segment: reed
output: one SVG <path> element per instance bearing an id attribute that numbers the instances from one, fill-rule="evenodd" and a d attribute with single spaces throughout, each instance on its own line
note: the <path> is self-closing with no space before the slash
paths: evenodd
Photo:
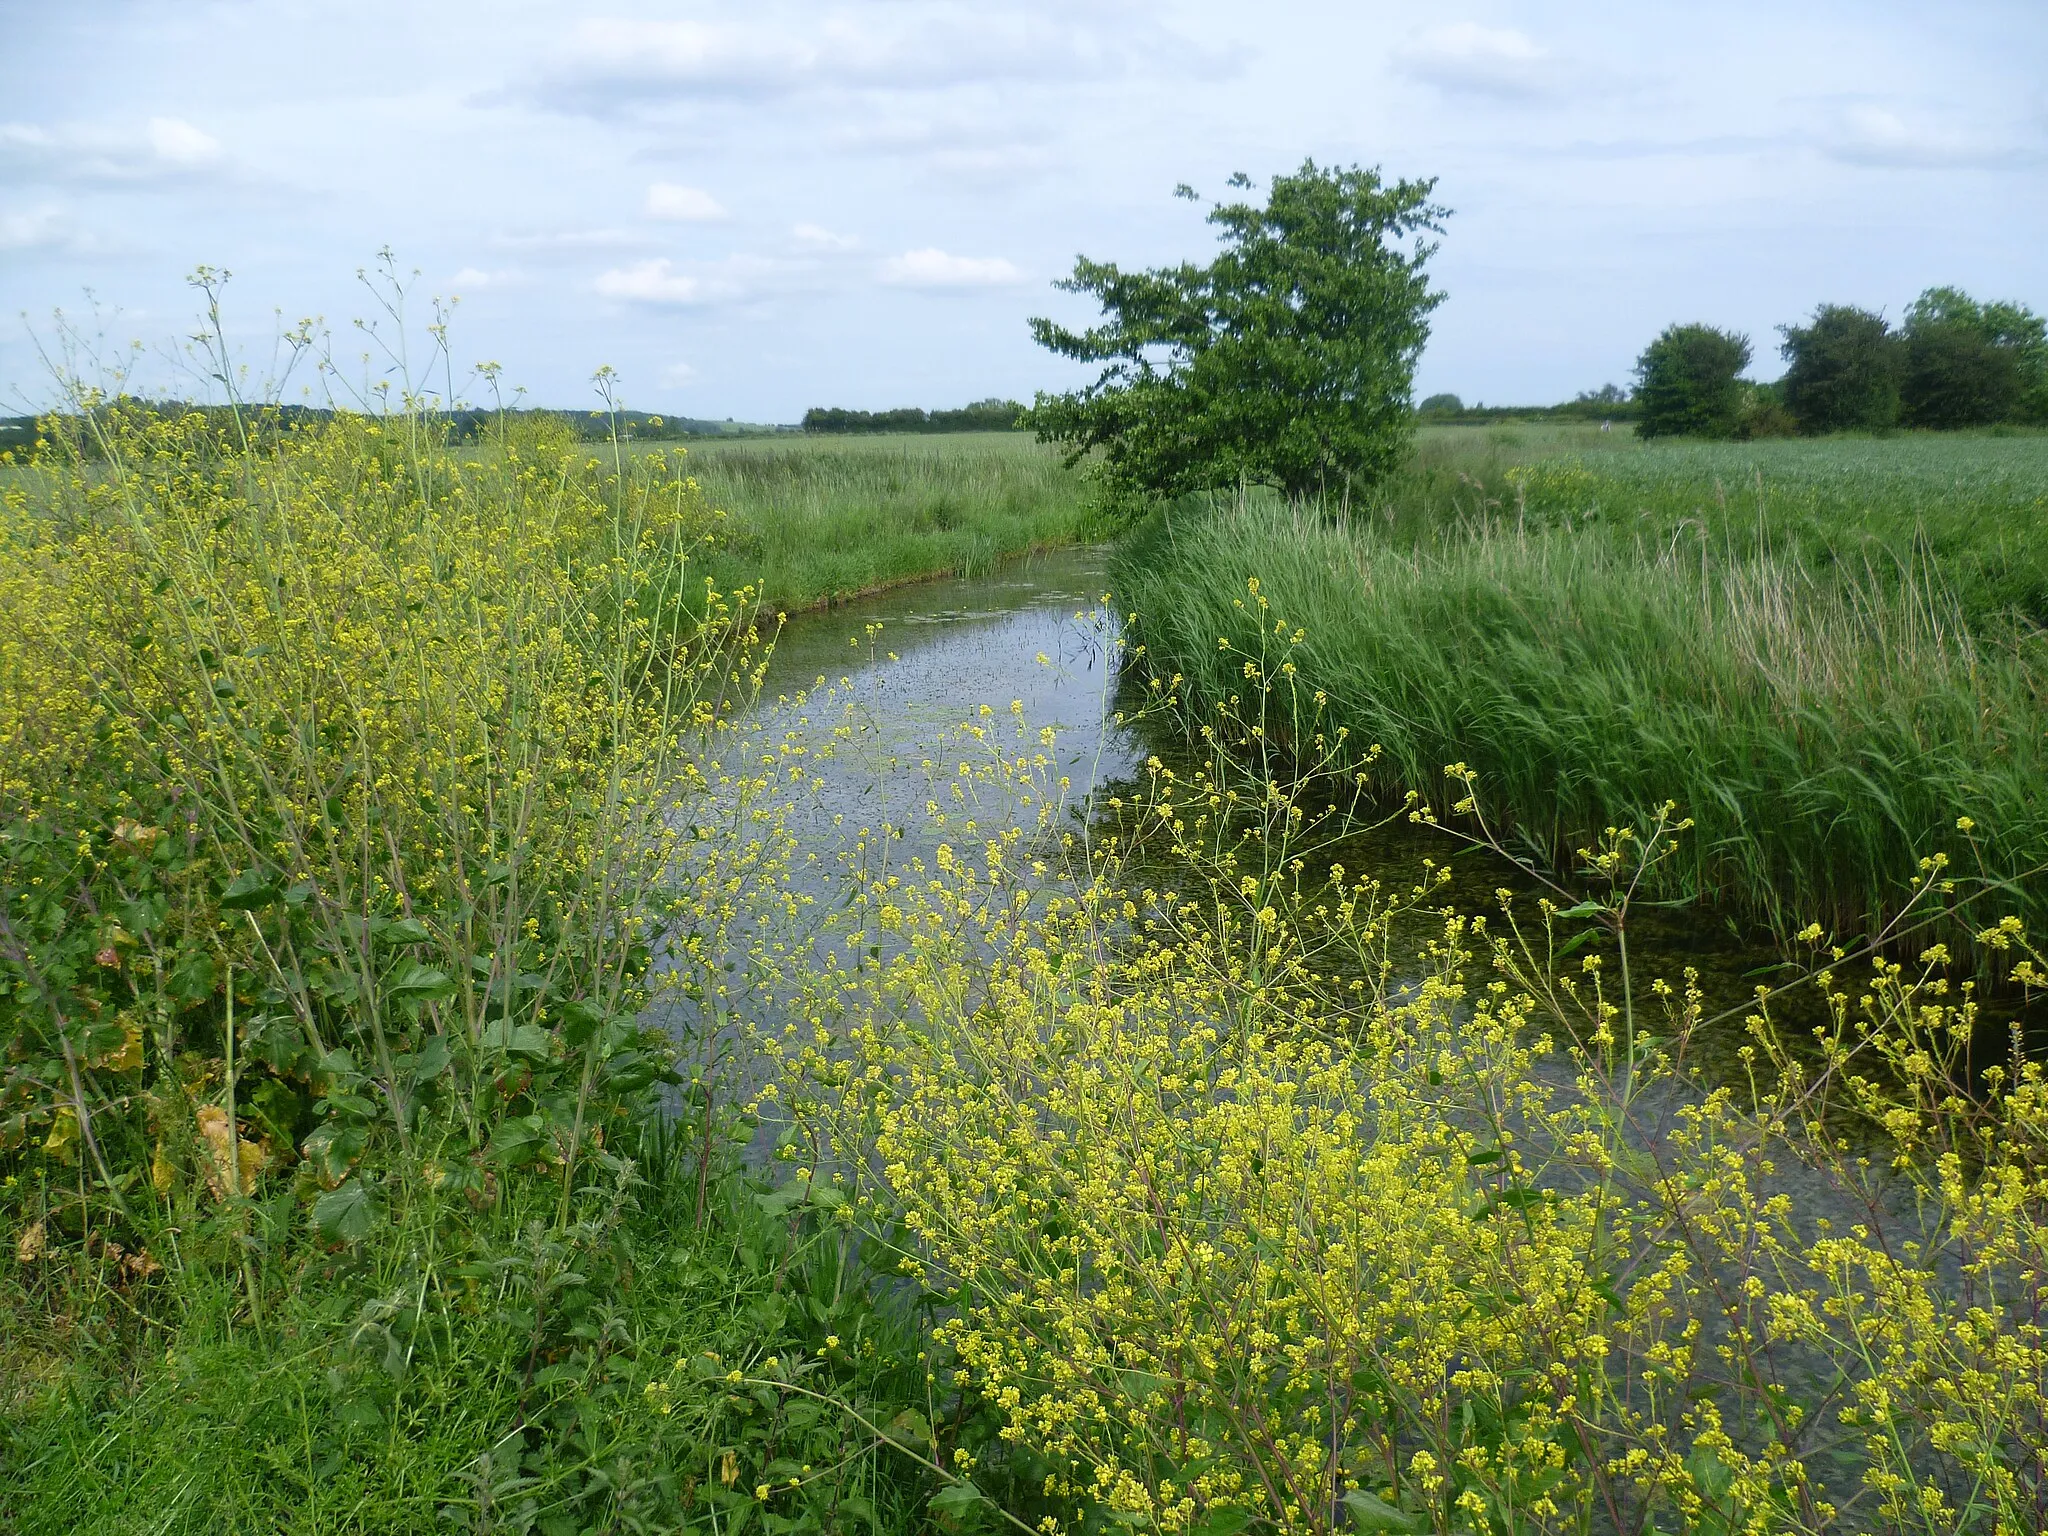
<path id="1" fill-rule="evenodd" d="M 1371 771 L 1387 793 L 1415 792 L 1442 811 L 1462 796 L 1443 768 L 1468 763 L 1487 803 L 1542 858 L 1565 862 L 1609 825 L 1644 825 L 1668 798 L 1699 823 L 1686 855 L 1659 871 L 1665 894 L 1712 896 L 1787 933 L 1817 917 L 1849 932 L 1880 923 L 1908 897 L 1923 859 L 1946 853 L 1958 877 L 1998 887 L 2006 904 L 2032 917 L 2042 911 L 2048 820 L 2038 789 L 2048 768 L 2048 641 L 2007 615 L 1973 615 L 1933 560 L 1905 550 L 1888 568 L 1815 570 L 1786 555 L 1705 542 L 1624 541 L 1601 531 L 1494 518 L 1430 543 L 1405 542 L 1365 518 L 1349 528 L 1269 509 L 1245 508 L 1155 525 L 1123 555 L 1117 584 L 1157 672 L 1182 674 L 1204 710 L 1248 689 L 1248 668 L 1285 682 L 1293 718 L 1346 727 L 1354 751 L 1383 748 Z"/>

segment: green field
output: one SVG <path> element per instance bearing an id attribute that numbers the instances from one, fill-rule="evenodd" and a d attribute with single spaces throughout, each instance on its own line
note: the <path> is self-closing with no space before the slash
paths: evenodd
<path id="1" fill-rule="evenodd" d="M 1970 917 L 2001 907 L 2041 918 L 2048 884 L 2048 641 L 2048 436 L 1930 436 L 1727 444 L 1590 444 L 1586 433 L 1448 428 L 1425 437 L 1416 465 L 1345 523 L 1264 503 L 1178 508 L 1143 532 L 1121 563 L 1122 590 L 1156 669 L 1186 674 L 1204 708 L 1247 687 L 1244 661 L 1294 662 L 1295 729 L 1305 730 L 1321 689 L 1323 727 L 1348 727 L 1354 748 L 1379 743 L 1381 787 L 1448 804 L 1443 766 L 1471 764 L 1487 808 L 1545 859 L 1563 865 L 1606 824 L 1643 825 L 1667 798 L 1697 820 L 1683 859 L 1666 868 L 1671 894 L 1707 894 L 1786 933 L 1816 918 L 1845 933 L 1864 932 L 1907 899 L 1923 856 L 1947 852 L 1961 876 L 2004 882 Z M 1303 634 L 1293 646 L 1258 632 L 1278 620 Z"/>

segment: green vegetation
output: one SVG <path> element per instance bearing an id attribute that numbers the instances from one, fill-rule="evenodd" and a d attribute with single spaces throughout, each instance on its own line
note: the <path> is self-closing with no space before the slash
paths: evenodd
<path id="1" fill-rule="evenodd" d="M 1852 306 L 1821 305 L 1807 325 L 1783 327 L 1782 353 L 1789 366 L 1781 385 L 1785 401 L 1804 433 L 1815 434 L 1837 431 L 1883 429 L 1895 425 L 1899 419 L 1901 358 L 1887 322 L 1879 315 Z"/>
<path id="2" fill-rule="evenodd" d="M 1105 323 L 1077 333 L 1044 318 L 1032 321 L 1034 338 L 1061 357 L 1105 365 L 1095 384 L 1075 393 L 1039 396 L 1027 420 L 1042 440 L 1062 444 L 1071 464 L 1092 453 L 1106 506 L 1126 512 L 1154 498 L 1244 483 L 1273 485 L 1289 495 L 1343 495 L 1348 487 L 1370 488 L 1400 464 L 1412 439 L 1411 383 L 1431 312 L 1443 297 L 1430 291 L 1423 271 L 1433 247 L 1416 236 L 1437 229 L 1446 211 L 1428 202 L 1433 182 L 1383 182 L 1376 170 L 1318 168 L 1312 161 L 1272 180 L 1266 204 L 1220 203 L 1209 214 L 1224 248 L 1213 262 L 1131 272 L 1082 257 L 1063 289 L 1095 298 Z"/>
<path id="3" fill-rule="evenodd" d="M 872 412 L 839 408 L 814 407 L 805 412 L 801 425 L 804 432 L 824 434 L 873 433 L 941 433 L 1007 431 L 1019 429 L 1025 407 L 1010 399 L 988 398 L 958 409 L 926 411 L 915 407 Z"/>
<path id="4" fill-rule="evenodd" d="M 1125 555 L 1118 585 L 1158 672 L 1181 674 L 1205 707 L 1243 689 L 1244 667 L 1290 664 L 1304 719 L 1318 693 L 1357 751 L 1382 746 L 1372 772 L 1387 792 L 1416 791 L 1444 811 L 1463 794 L 1441 776 L 1447 762 L 1471 764 L 1491 811 L 1555 867 L 1609 825 L 1642 825 L 1667 798 L 1699 824 L 1685 857 L 1659 867 L 1670 893 L 1707 893 L 1788 933 L 1815 916 L 1863 932 L 1895 915 L 1916 887 L 1919 859 L 1943 852 L 1964 879 L 2006 881 L 1994 901 L 2040 918 L 2048 823 L 2039 793 L 2048 710 L 2048 658 L 2038 626 L 2048 611 L 2048 438 L 1648 448 L 1548 459 L 1488 476 L 1421 465 L 1349 527 L 1255 505 L 1212 515 L 1179 508 Z M 1300 641 L 1273 639 L 1276 621 Z"/>
<path id="5" fill-rule="evenodd" d="M 1669 326 L 1643 353 L 1637 363 L 1638 434 L 1645 437 L 1681 435 L 1708 438 L 1735 437 L 1741 424 L 1742 392 L 1739 376 L 1752 357 L 1748 338 L 1702 324 Z"/>
<path id="6" fill-rule="evenodd" d="M 684 466 L 712 505 L 726 514 L 707 560 L 710 572 L 727 589 L 756 583 L 768 604 L 793 611 L 884 586 L 943 573 L 977 573 L 1004 557 L 1094 537 L 1099 529 L 1078 482 L 1057 454 L 1017 432 L 913 436 L 857 436 L 795 440 L 780 438 L 690 445 Z"/>
<path id="7" fill-rule="evenodd" d="M 1194 638 L 1210 752 L 1184 777 L 1155 760 L 1077 826 L 1056 732 L 969 700 L 935 774 L 833 847 L 811 847 L 788 812 L 813 792 L 805 758 L 858 736 L 858 711 L 805 740 L 747 720 L 761 671 L 752 597 L 704 580 L 746 512 L 717 516 L 716 476 L 786 508 L 780 487 L 907 474 L 902 440 L 720 444 L 695 480 L 665 449 L 598 455 L 546 422 L 452 452 L 431 417 L 343 417 L 292 433 L 85 401 L 70 420 L 98 435 L 94 462 L 67 443 L 7 484 L 0 555 L 0 1529 L 705 1532 L 707 1536 L 1075 1536 L 1688 1533 L 2026 1530 L 2048 1495 L 2041 1276 L 2048 1267 L 2048 1083 L 2034 1062 L 1973 1078 L 1974 999 L 1951 993 L 1937 954 L 1912 973 L 1808 929 L 1796 977 L 1828 995 L 1822 1034 L 1793 1049 L 1759 1003 L 1746 1079 L 1710 1084 L 1689 1063 L 1711 1021 L 1683 976 L 1654 989 L 1630 972 L 1630 912 L 1693 855 L 1668 811 L 1595 835 L 1547 908 L 1474 919 L 1329 862 L 1359 764 L 1307 676 L 1327 659 L 1279 604 L 1331 580 L 1330 636 L 1366 619 L 1416 656 L 1434 628 L 1471 663 L 1434 675 L 1451 714 L 1487 669 L 1542 683 L 1543 645 L 1587 622 L 1575 663 L 1615 682 L 1575 698 L 1618 741 L 1699 701 L 1683 647 L 1704 644 L 1732 695 L 1783 662 L 1816 717 L 1886 730 L 1885 699 L 1970 743 L 2027 725 L 1979 611 L 1964 634 L 1913 565 L 1864 585 L 1808 579 L 1757 540 L 1744 555 L 1694 555 L 1583 515 L 1591 452 L 1490 485 L 1460 470 L 1529 445 L 1440 435 L 1349 535 L 1280 507 L 1159 527 L 1133 578 L 1236 594 Z M 1025 480 L 1053 457 L 1014 436 L 948 441 L 955 464 L 998 453 Z M 2027 987 L 2048 981 L 2016 920 L 1982 936 Z M 1978 737 L 1943 711 L 1964 684 L 1984 689 Z M 1941 900 L 1937 867 L 1898 910 L 1911 922 Z M 1662 622 L 1663 671 L 1622 620 Z M 1494 782 L 1461 769 L 1454 792 L 1493 804 Z M 1551 447 L 1598 443 L 1590 428 L 1547 427 Z M 1455 515 L 1403 543 L 1434 497 Z M 1733 549 L 1739 509 L 1707 527 Z"/>

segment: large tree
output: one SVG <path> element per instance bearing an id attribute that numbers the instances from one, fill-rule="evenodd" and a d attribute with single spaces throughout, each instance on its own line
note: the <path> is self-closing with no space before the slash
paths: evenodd
<path id="1" fill-rule="evenodd" d="M 1740 427 L 1745 394 L 1738 377 L 1752 356 L 1748 337 L 1702 324 L 1674 325 L 1659 335 L 1637 360 L 1638 434 L 1645 437 L 1675 435 L 1722 438 L 1735 437 Z"/>
<path id="2" fill-rule="evenodd" d="M 1952 286 L 1925 290 L 1907 311 L 1902 330 L 1906 355 L 1902 390 L 1904 418 L 1910 425 L 1937 428 L 1966 427 L 2048 415 L 2048 324 L 2021 304 L 1979 302 Z"/>
<path id="3" fill-rule="evenodd" d="M 1122 505 L 1247 481 L 1275 486 L 1292 498 L 1338 493 L 1381 480 L 1402 460 L 1413 437 L 1413 368 L 1428 334 L 1427 317 L 1443 297 L 1428 287 L 1423 268 L 1436 247 L 1419 237 L 1438 230 L 1446 211 L 1430 202 L 1432 180 L 1384 182 L 1377 170 L 1321 167 L 1306 160 L 1298 172 L 1273 178 L 1263 207 L 1248 201 L 1218 204 L 1208 216 L 1223 246 L 1213 262 L 1134 271 L 1081 257 L 1061 288 L 1096 299 L 1103 323 L 1076 332 L 1043 317 L 1030 322 L 1035 339 L 1061 356 L 1104 365 L 1095 383 L 1076 392 L 1040 396 L 1026 419 L 1043 440 L 1065 445 L 1073 462 L 1094 453 L 1108 497 Z M 1242 174 L 1230 186 L 1251 187 Z"/>
<path id="4" fill-rule="evenodd" d="M 1781 386 L 1784 401 L 1804 434 L 1895 426 L 1900 414 L 1902 357 L 1900 345 L 1883 316 L 1852 306 L 1823 303 L 1808 324 L 1779 327 L 1784 339 L 1780 352 L 1789 365 Z"/>

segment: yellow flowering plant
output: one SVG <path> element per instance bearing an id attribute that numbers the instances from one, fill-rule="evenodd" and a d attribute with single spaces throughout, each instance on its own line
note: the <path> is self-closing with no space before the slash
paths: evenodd
<path id="1" fill-rule="evenodd" d="M 953 1425 L 952 1465 L 1045 1529 L 1362 1531 L 2034 1531 L 2048 1490 L 2045 1083 L 2034 1061 L 1972 1076 L 1973 994 L 1950 994 L 1939 950 L 1917 966 L 1822 947 L 1814 976 L 1831 1020 L 1814 1038 L 1788 1036 L 1759 995 L 1733 1073 L 1708 1077 L 1688 1045 L 1711 1021 L 1697 986 L 1629 977 L 1626 913 L 1683 823 L 1613 830 L 1580 857 L 1592 896 L 1484 918 L 1443 912 L 1433 878 L 1397 894 L 1322 861 L 1325 839 L 1358 802 L 1353 754 L 1313 730 L 1278 746 L 1268 700 L 1293 684 L 1283 656 L 1257 655 L 1180 772 L 1159 760 L 1085 832 L 1071 817 L 1050 759 L 1020 720 L 1012 743 L 985 726 L 921 826 L 882 831 L 855 849 L 852 905 L 784 980 L 796 1028 L 766 1043 L 806 1184 L 914 1281 L 931 1317 L 932 1421 Z M 2042 979 L 2024 931 L 2010 921 L 1985 934 L 2023 989 Z M 1606 937 L 1581 954 L 1566 937 L 1592 916 Z M 1481 786 L 1455 767 L 1472 818 Z"/>
<path id="2" fill-rule="evenodd" d="M 757 771 L 726 766 L 717 744 L 757 685 L 764 651 L 751 592 L 722 593 L 694 573 L 718 520 L 692 480 L 664 454 L 593 457 L 557 427 L 505 422 L 466 448 L 428 406 L 310 423 L 252 407 L 164 413 L 81 388 L 46 428 L 44 452 L 11 489 L 0 530 L 0 873 L 0 1148 L 76 1162 L 117 1205 L 134 1192 L 137 1166 L 163 1191 L 193 1179 L 237 1198 L 268 1171 L 295 1166 L 324 1233 L 356 1241 L 374 1226 L 386 1168 L 420 1169 L 443 1192 L 487 1201 L 506 1171 L 533 1168 L 559 1180 L 565 1217 L 581 1164 L 603 1160 L 606 1122 L 676 1078 L 675 1050 L 638 1018 L 653 988 L 701 994 L 736 892 L 773 879 L 771 845 L 741 836 Z M 730 838 L 683 812 L 719 787 Z"/>

